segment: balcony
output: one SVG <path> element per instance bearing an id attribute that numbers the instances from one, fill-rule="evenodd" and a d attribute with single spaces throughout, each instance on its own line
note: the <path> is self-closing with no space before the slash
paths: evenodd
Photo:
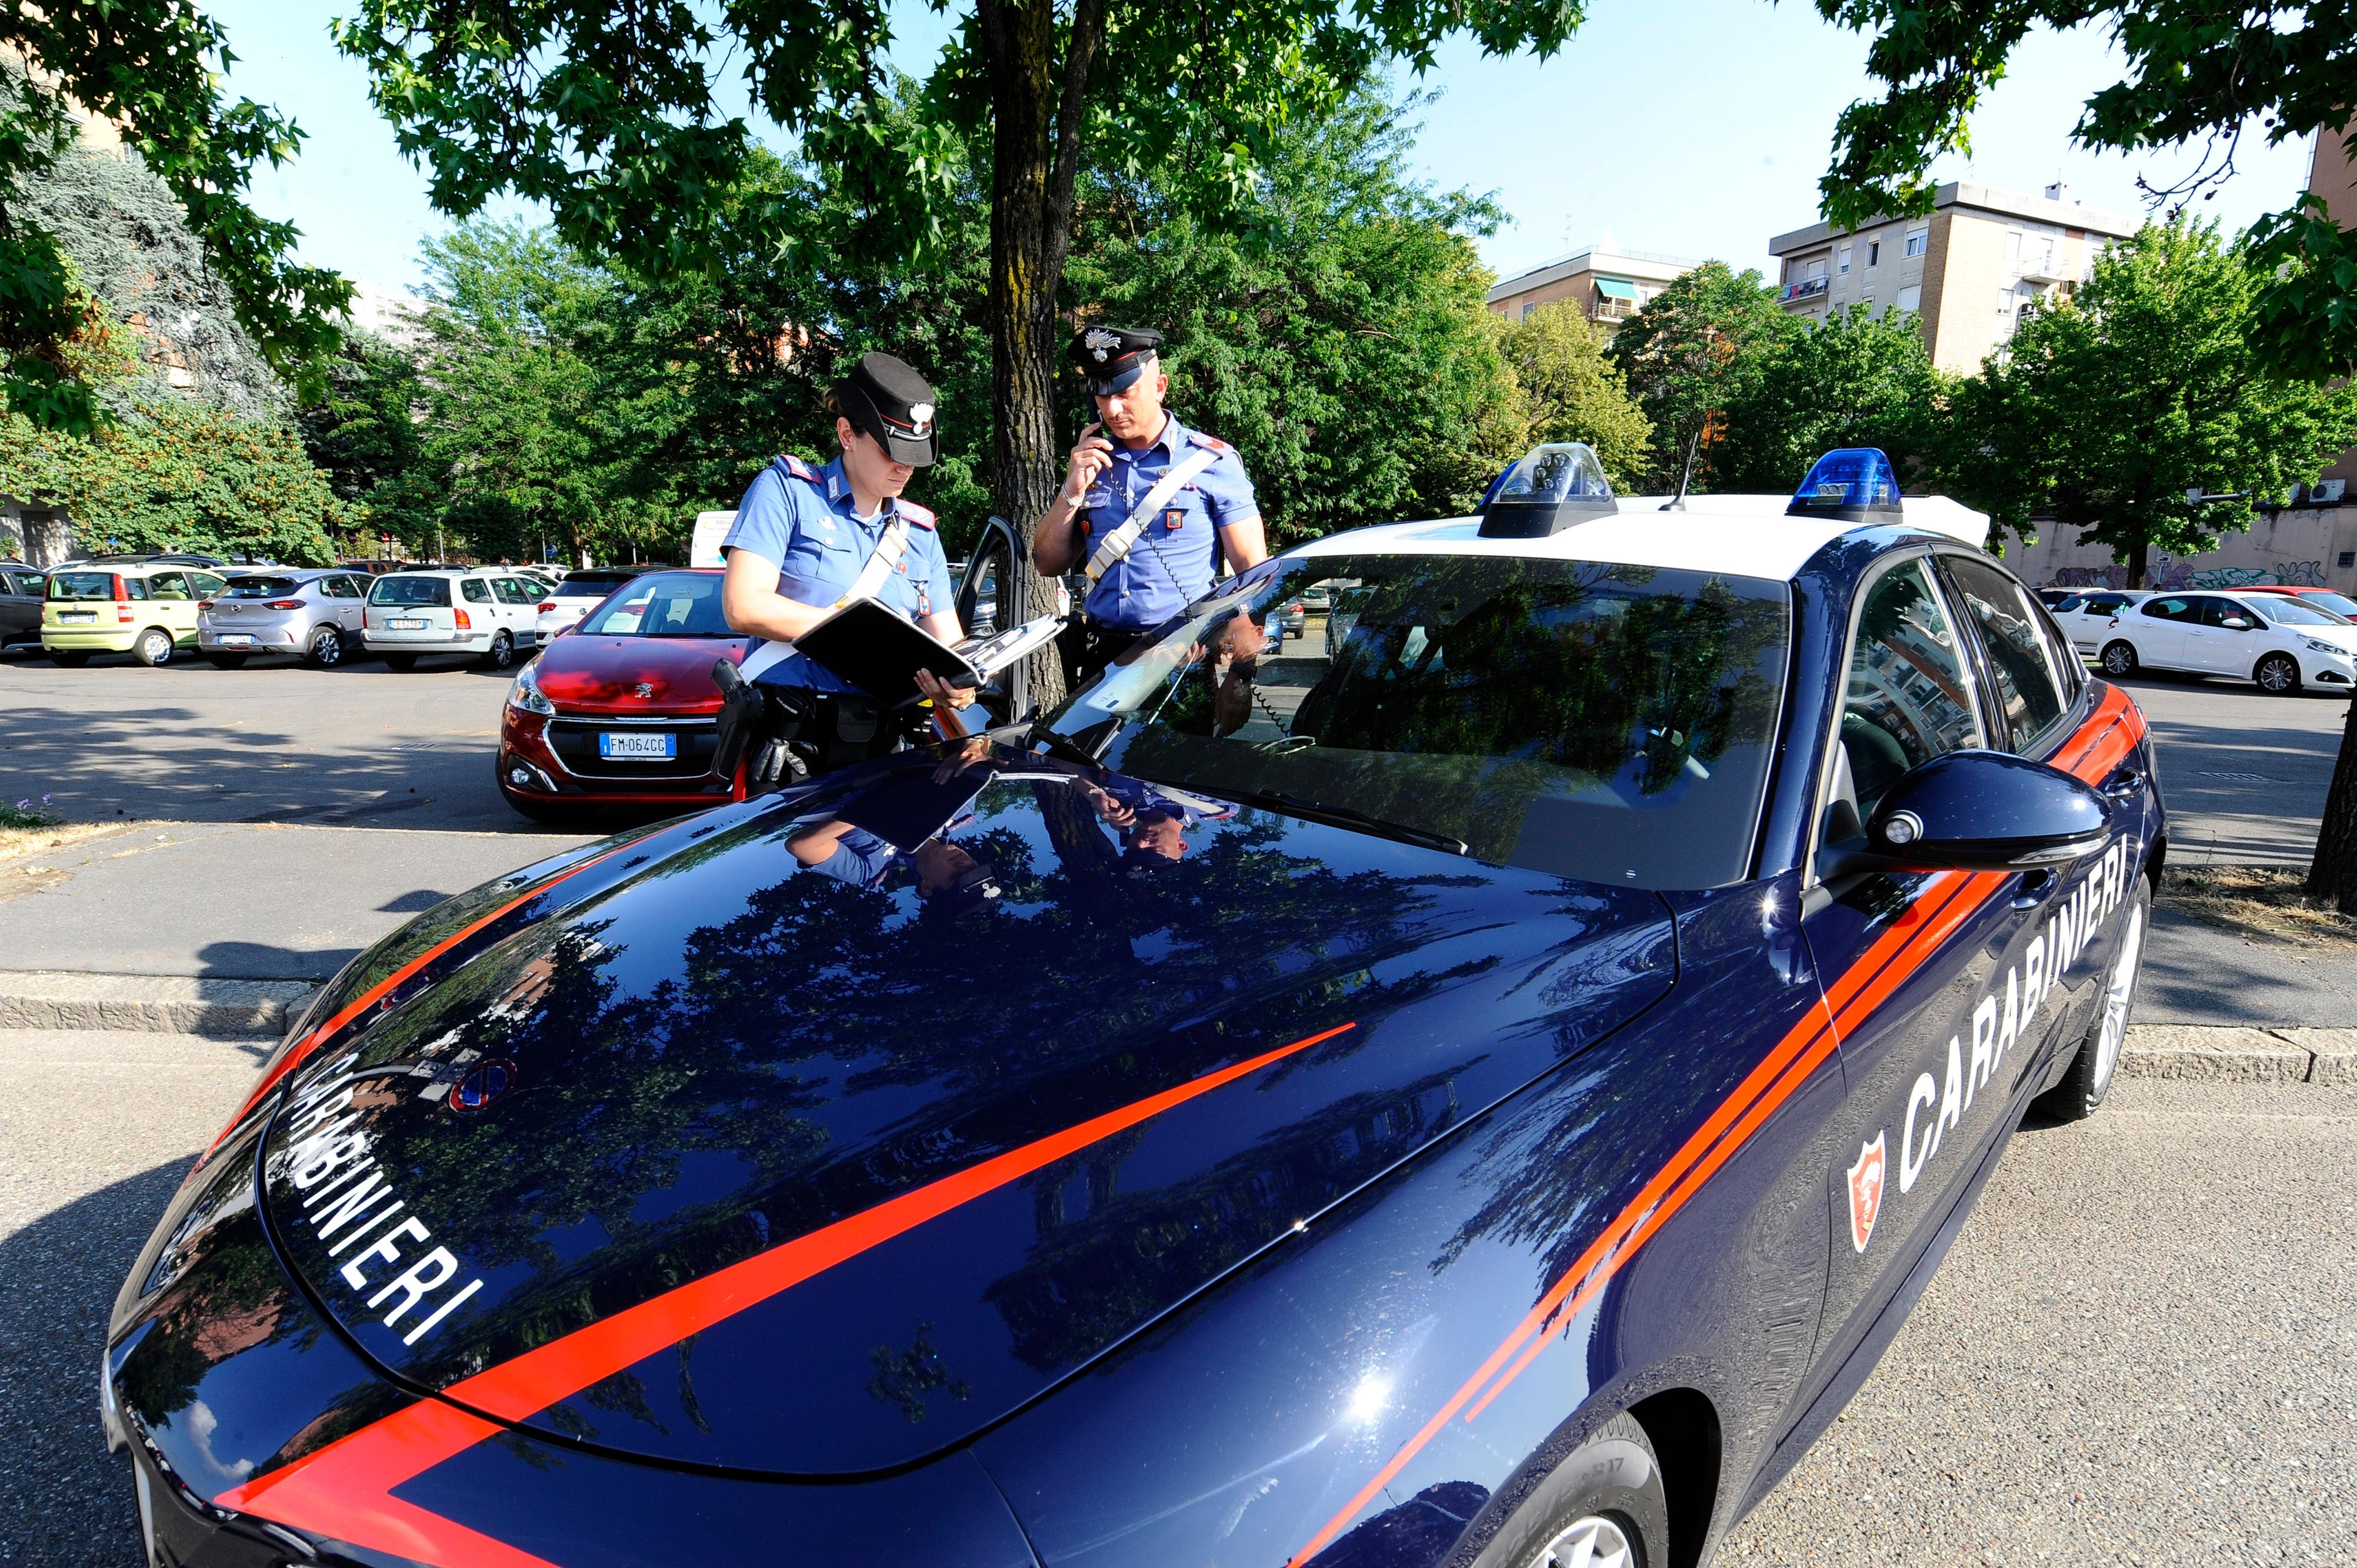
<path id="1" fill-rule="evenodd" d="M 1796 281 L 1784 286 L 1780 296 L 1781 302 L 1788 305 L 1805 301 L 1825 295 L 1830 287 L 1830 277 L 1818 276 Z"/>

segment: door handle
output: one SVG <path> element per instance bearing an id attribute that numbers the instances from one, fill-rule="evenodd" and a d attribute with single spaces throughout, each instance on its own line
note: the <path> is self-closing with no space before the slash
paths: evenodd
<path id="1" fill-rule="evenodd" d="M 2011 908 L 2020 911 L 2035 908 L 2055 891 L 2060 880 L 2057 872 L 2050 867 L 2024 875 L 2011 901 Z"/>
<path id="2" fill-rule="evenodd" d="M 2146 783 L 2146 776 L 2142 771 L 2132 768 L 2126 768 L 2117 772 L 2101 787 L 2099 792 L 2112 799 L 2124 799 L 2134 795 L 2142 790 Z"/>

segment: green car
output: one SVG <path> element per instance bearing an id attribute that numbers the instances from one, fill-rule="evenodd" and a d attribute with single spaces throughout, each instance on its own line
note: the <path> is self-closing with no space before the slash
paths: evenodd
<path id="1" fill-rule="evenodd" d="M 169 662 L 176 649 L 195 649 L 199 633 L 198 603 L 222 591 L 227 580 L 210 572 L 183 565 L 110 563 L 63 566 L 50 572 L 39 632 L 43 648 L 56 663 L 70 667 L 84 666 L 96 652 L 129 653 L 145 664 L 160 667 Z"/>

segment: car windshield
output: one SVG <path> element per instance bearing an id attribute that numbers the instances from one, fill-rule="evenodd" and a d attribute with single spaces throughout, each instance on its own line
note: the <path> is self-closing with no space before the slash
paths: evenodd
<path id="1" fill-rule="evenodd" d="M 109 573 L 78 572 L 60 572 L 50 576 L 48 596 L 51 600 L 112 600 L 114 596 L 114 575 Z"/>
<path id="2" fill-rule="evenodd" d="M 1782 583 L 1680 570 L 1502 556 L 1400 553 L 1282 560 L 1194 607 L 1069 700 L 1044 727 L 1126 774 L 1243 802 L 1428 843 L 1544 873 L 1645 887 L 1710 886 L 1746 876 L 1778 716 L 1789 637 L 1788 596 Z M 1285 641 L 1270 628 L 1317 581 L 1329 604 Z"/>
<path id="3" fill-rule="evenodd" d="M 718 575 L 652 574 L 630 580 L 606 607 L 592 613 L 578 629 L 587 635 L 627 635 L 696 638 L 725 638 L 736 635 L 727 626 L 721 611 L 722 579 Z"/>
<path id="4" fill-rule="evenodd" d="M 406 607 L 448 607 L 451 602 L 449 579 L 438 577 L 397 575 L 379 578 L 371 585 L 368 600 L 371 605 Z"/>
<path id="5" fill-rule="evenodd" d="M 235 600 L 253 599 L 266 599 L 289 596 L 299 593 L 302 584 L 298 579 L 282 576 L 242 576 L 231 581 L 226 587 L 215 596 L 219 599 Z"/>
<path id="6" fill-rule="evenodd" d="M 2336 593 L 2315 593 L 2298 596 L 2266 596 L 2271 599 L 2280 599 L 2309 608 L 2320 609 L 2345 621 L 2357 621 L 2357 602 Z"/>
<path id="7" fill-rule="evenodd" d="M 2292 626 L 2341 626 L 2349 623 L 2341 618 L 2300 599 L 2286 596 L 2255 595 L 2242 602 L 2266 620 L 2276 624 Z"/>

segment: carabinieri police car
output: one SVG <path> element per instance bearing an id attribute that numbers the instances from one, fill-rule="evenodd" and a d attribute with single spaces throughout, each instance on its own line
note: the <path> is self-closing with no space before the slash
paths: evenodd
<path id="1" fill-rule="evenodd" d="M 130 1466 L 151 1563 L 415 1564 L 466 1568 L 813 1562 L 935 1568 L 1694 1565 L 1798 1457 L 1871 1371 L 2033 1101 L 2066 1118 L 2093 1112 L 2115 1071 L 2166 832 L 2144 723 L 2126 694 L 2088 676 L 2034 596 L 1980 547 L 1986 520 L 1942 499 L 1902 498 L 1880 453 L 1830 454 L 1793 496 L 1615 500 L 1584 447 L 1544 447 L 1518 464 L 1479 517 L 1368 528 L 1294 550 L 1221 585 L 1050 715 L 569 853 L 448 901 L 356 961 L 289 1030 L 244 1107 L 188 1176 L 122 1289 L 102 1357 L 102 1413 Z M 1271 612 L 1310 604 L 1299 638 L 1270 639 Z"/>

